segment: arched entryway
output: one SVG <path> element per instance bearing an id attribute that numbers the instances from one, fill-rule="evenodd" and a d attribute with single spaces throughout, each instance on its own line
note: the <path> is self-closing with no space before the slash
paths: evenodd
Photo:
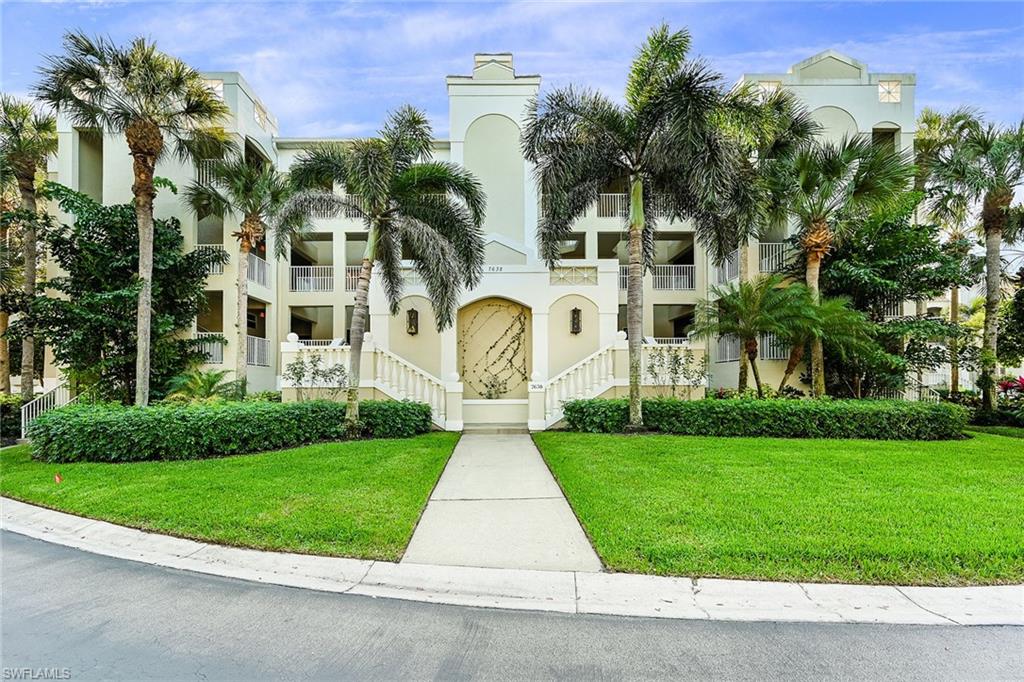
<path id="1" fill-rule="evenodd" d="M 528 383 L 532 367 L 531 310 L 522 304 L 500 297 L 490 297 L 473 302 L 460 309 L 457 320 L 458 356 L 458 369 L 464 388 L 464 397 L 468 400 L 527 400 Z"/>

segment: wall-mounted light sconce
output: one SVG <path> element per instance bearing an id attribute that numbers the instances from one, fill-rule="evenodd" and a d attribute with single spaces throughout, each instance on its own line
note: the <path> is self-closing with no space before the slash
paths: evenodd
<path id="1" fill-rule="evenodd" d="M 573 308 L 570 313 L 570 333 L 574 335 L 580 334 L 582 331 L 582 312 L 580 308 Z"/>
<path id="2" fill-rule="evenodd" d="M 414 309 L 409 309 L 407 312 L 407 333 L 414 336 L 414 335 L 418 334 L 418 311 Z"/>

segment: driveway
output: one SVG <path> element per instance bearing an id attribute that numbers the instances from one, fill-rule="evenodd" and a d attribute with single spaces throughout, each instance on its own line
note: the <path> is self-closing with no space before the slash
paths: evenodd
<path id="1" fill-rule="evenodd" d="M 5 532 L 0 533 L 2 581 L 2 652 L 4 672 L 20 668 L 66 668 L 72 679 L 256 679 L 279 678 L 334 679 L 571 679 L 690 678 L 782 679 L 834 677 L 873 678 L 1019 678 L 1024 670 L 1024 628 L 712 622 L 553 614 L 458 607 L 317 592 L 201 575 L 103 557 Z"/>

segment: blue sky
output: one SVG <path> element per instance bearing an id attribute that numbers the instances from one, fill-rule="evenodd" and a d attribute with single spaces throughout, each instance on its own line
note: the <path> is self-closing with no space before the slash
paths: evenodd
<path id="1" fill-rule="evenodd" d="M 240 70 L 278 119 L 283 136 L 353 136 L 373 133 L 388 110 L 407 101 L 429 112 L 439 136 L 447 133 L 445 75 L 469 73 L 474 51 L 512 51 L 519 73 L 541 73 L 546 87 L 579 82 L 619 96 L 630 57 L 650 27 L 664 19 L 674 27 L 688 27 L 694 37 L 694 52 L 708 59 L 731 82 L 744 72 L 785 71 L 791 64 L 829 47 L 866 62 L 873 71 L 916 71 L 918 79 L 917 105 L 948 109 L 961 104 L 973 105 L 1004 124 L 1020 120 L 1024 106 L 1024 3 L 746 3 L 482 2 L 472 3 L 326 2 L 21 2 L 1 1 L 3 91 L 28 93 L 43 55 L 58 52 L 63 31 L 75 28 L 109 35 L 120 42 L 142 33 L 201 70 Z"/>

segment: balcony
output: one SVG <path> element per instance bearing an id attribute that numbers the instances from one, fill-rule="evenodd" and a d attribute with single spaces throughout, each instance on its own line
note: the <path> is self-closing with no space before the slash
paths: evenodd
<path id="1" fill-rule="evenodd" d="M 226 252 L 222 244 L 196 244 L 196 251 L 207 252 L 222 253 Z M 224 272 L 224 263 L 211 263 L 208 269 L 208 275 L 222 275 Z"/>
<path id="2" fill-rule="evenodd" d="M 246 336 L 246 360 L 248 366 L 263 367 L 270 367 L 270 345 L 268 339 L 254 336 Z"/>
<path id="3" fill-rule="evenodd" d="M 687 346 L 691 345 L 691 338 L 683 336 L 685 337 L 652 337 L 655 345 Z"/>
<path id="4" fill-rule="evenodd" d="M 759 245 L 759 271 L 762 273 L 777 273 L 787 266 L 791 256 L 791 252 L 790 245 L 785 242 L 761 242 Z"/>
<path id="5" fill-rule="evenodd" d="M 656 290 L 695 290 L 695 265 L 657 265 L 653 266 L 652 287 Z"/>
<path id="6" fill-rule="evenodd" d="M 222 342 L 218 339 L 223 335 L 219 332 L 196 332 L 195 338 L 201 340 L 200 350 L 207 356 L 206 364 L 222 364 L 224 347 Z"/>
<path id="7" fill-rule="evenodd" d="M 739 360 L 740 350 L 740 339 L 732 334 L 718 337 L 717 346 L 716 362 L 732 362 Z"/>
<path id="8" fill-rule="evenodd" d="M 763 360 L 788 360 L 790 351 L 789 345 L 775 335 L 776 334 L 768 333 L 761 335 L 759 342 L 759 357 Z"/>
<path id="9" fill-rule="evenodd" d="M 737 249 L 726 256 L 726 258 L 722 264 L 716 266 L 716 282 L 719 284 L 724 284 L 737 278 L 739 273 L 739 253 Z"/>
<path id="10" fill-rule="evenodd" d="M 358 283 L 362 265 L 349 265 L 345 267 L 345 291 L 354 291 L 358 288 Z"/>
<path id="11" fill-rule="evenodd" d="M 624 193 L 606 193 L 598 195 L 597 218 L 624 218 L 628 215 L 629 207 L 629 196 Z M 669 214 L 667 198 L 665 195 L 653 195 L 648 204 L 648 209 L 656 218 L 668 218 Z"/>
<path id="12" fill-rule="evenodd" d="M 334 290 L 334 269 L 332 265 L 316 265 L 312 266 L 290 266 L 290 292 L 330 292 Z"/>
<path id="13" fill-rule="evenodd" d="M 318 198 L 313 200 L 311 208 L 311 213 L 312 217 L 320 219 L 331 219 L 342 217 L 349 219 L 357 219 L 361 218 L 360 213 L 354 208 L 347 206 L 339 212 L 336 209 L 335 205 L 330 201 Z M 354 195 L 339 195 L 344 198 L 350 203 L 360 207 L 364 204 L 362 198 Z"/>
<path id="14" fill-rule="evenodd" d="M 269 288 L 269 267 L 267 261 L 253 253 L 249 251 L 248 256 L 248 268 L 247 277 L 248 281 L 264 286 Z"/>

